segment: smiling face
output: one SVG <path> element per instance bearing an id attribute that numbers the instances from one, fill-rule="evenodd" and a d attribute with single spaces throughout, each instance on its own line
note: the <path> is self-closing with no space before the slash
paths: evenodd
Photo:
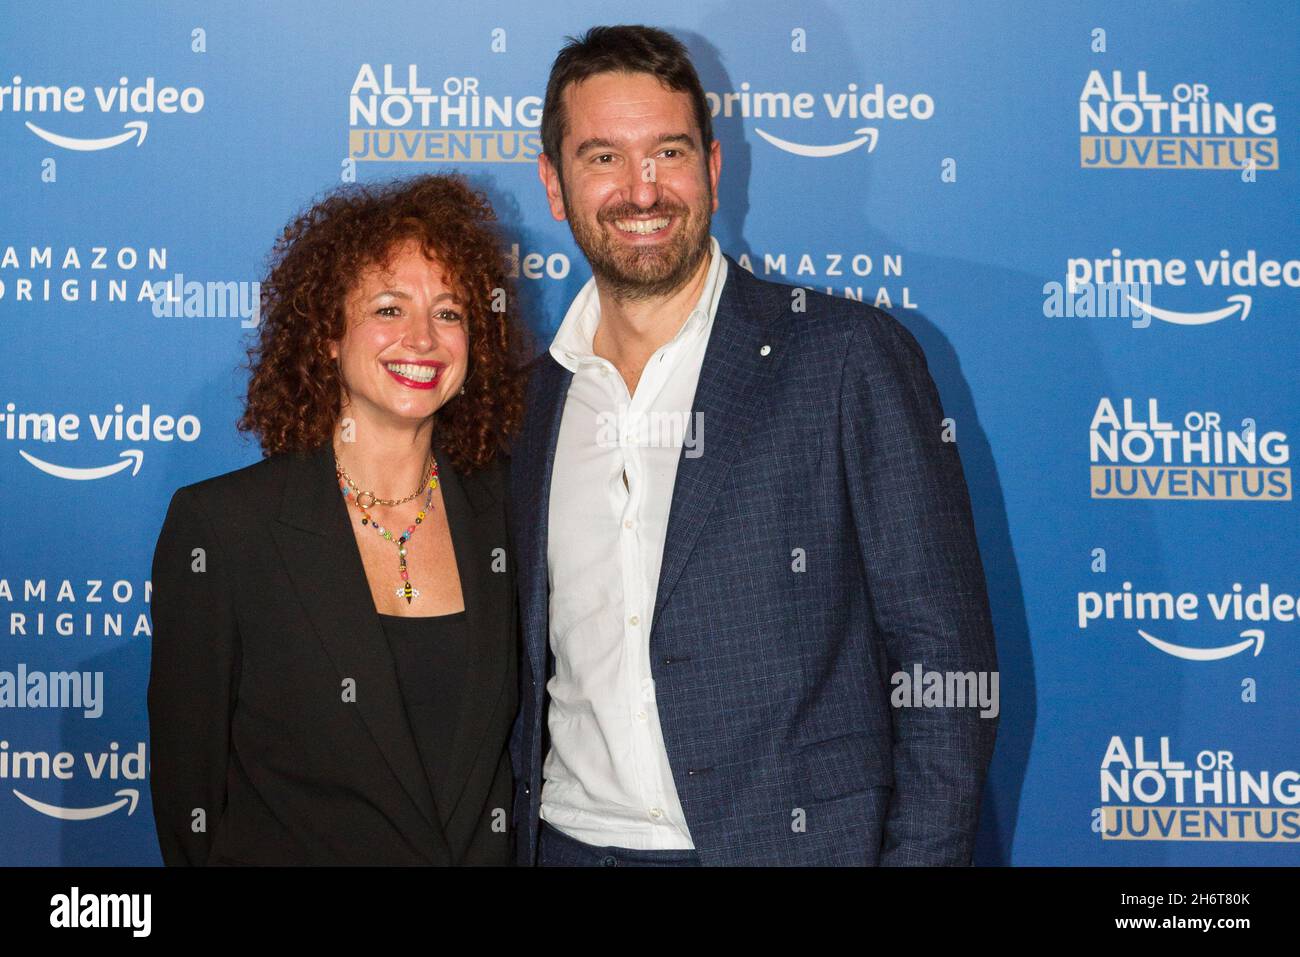
<path id="1" fill-rule="evenodd" d="M 669 90 L 650 74 L 610 72 L 595 75 L 564 89 L 567 126 L 561 147 L 563 179 L 545 154 L 539 158 L 539 171 L 554 218 L 569 221 L 575 239 L 597 276 L 616 295 L 627 300 L 664 296 L 683 286 L 708 251 L 711 214 L 717 209 L 716 191 L 721 164 L 720 147 L 716 139 L 705 156 L 688 93 Z"/>
<path id="2" fill-rule="evenodd" d="M 346 394 L 347 414 L 364 422 L 413 425 L 429 417 L 458 392 L 466 377 L 468 358 L 467 314 L 464 306 L 445 283 L 441 265 L 425 257 L 418 242 L 409 241 L 396 246 L 386 270 L 374 265 L 362 272 L 346 303 L 347 324 L 344 335 L 330 346 L 331 355 L 337 359 Z"/>

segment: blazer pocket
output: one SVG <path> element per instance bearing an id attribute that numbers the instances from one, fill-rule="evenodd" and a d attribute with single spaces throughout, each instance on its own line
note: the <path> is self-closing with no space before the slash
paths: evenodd
<path id="1" fill-rule="evenodd" d="M 876 787 L 892 787 L 894 781 L 889 740 L 861 733 L 852 733 L 804 745 L 797 753 L 798 763 L 808 782 L 811 795 L 817 799 L 830 800 Z"/>

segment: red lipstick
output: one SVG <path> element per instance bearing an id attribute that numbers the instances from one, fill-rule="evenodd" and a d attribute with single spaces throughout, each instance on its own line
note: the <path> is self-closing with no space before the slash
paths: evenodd
<path id="1" fill-rule="evenodd" d="M 433 389 L 441 379 L 441 374 L 446 364 L 432 360 L 391 360 L 383 364 L 386 372 L 397 381 L 407 387 L 422 390 Z M 434 371 L 432 378 L 428 381 L 412 378 L 390 368 L 391 365 L 412 366 L 423 368 L 430 368 Z"/>

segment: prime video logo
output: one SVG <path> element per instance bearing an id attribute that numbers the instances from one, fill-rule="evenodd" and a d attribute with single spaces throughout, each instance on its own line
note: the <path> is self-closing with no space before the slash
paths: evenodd
<path id="1" fill-rule="evenodd" d="M 195 114 L 202 111 L 205 99 L 203 91 L 195 86 L 180 87 L 159 85 L 153 76 L 147 76 L 143 83 L 132 84 L 127 76 L 119 77 L 117 84 L 97 85 L 88 89 L 77 85 L 29 84 L 20 76 L 13 76 L 8 85 L 0 85 L 0 112 L 15 114 L 59 114 L 80 115 L 90 109 L 106 116 L 114 114 L 135 117 L 180 114 Z M 107 136 L 79 136 L 46 128 L 28 120 L 24 122 L 27 129 L 44 141 L 62 149 L 78 152 L 97 152 L 133 142 L 138 146 L 142 145 L 148 133 L 149 121 L 135 118 L 124 122 L 120 131 Z"/>
<path id="2" fill-rule="evenodd" d="M 737 90 L 707 91 L 705 97 L 713 117 L 778 121 L 799 120 L 816 120 L 823 115 L 837 121 L 846 121 L 854 127 L 850 139 L 829 143 L 808 143 L 792 141 L 775 135 L 759 126 L 754 126 L 754 131 L 768 143 L 785 152 L 808 158 L 827 158 L 851 152 L 865 144 L 867 153 L 873 153 L 879 140 L 879 127 L 857 125 L 864 121 L 927 120 L 934 116 L 935 102 L 930 95 L 923 93 L 886 92 L 884 84 L 878 83 L 863 92 L 856 83 L 848 83 L 843 90 L 819 92 L 751 89 L 750 82 L 742 82 Z"/>
<path id="3" fill-rule="evenodd" d="M 256 281 L 208 281 L 186 280 L 182 273 L 176 273 L 172 279 L 155 283 L 152 311 L 157 318 L 240 318 L 242 328 L 255 328 L 260 323 L 260 283 Z"/>
<path id="4" fill-rule="evenodd" d="M 21 442 L 39 442 L 53 445 L 83 441 L 145 443 L 178 441 L 190 444 L 199 438 L 202 426 L 198 416 L 188 413 L 180 415 L 156 414 L 148 403 L 144 404 L 136 412 L 128 413 L 123 403 L 115 403 L 112 413 L 89 415 L 92 435 L 83 437 L 81 416 L 74 413 L 19 409 L 15 402 L 7 402 L 0 413 L 0 441 Z M 87 467 L 75 467 L 49 462 L 20 447 L 18 454 L 30 464 L 53 477 L 79 481 L 102 479 L 131 467 L 131 476 L 138 474 L 143 463 L 144 449 L 128 448 L 119 452 L 119 461 L 109 464 Z"/>

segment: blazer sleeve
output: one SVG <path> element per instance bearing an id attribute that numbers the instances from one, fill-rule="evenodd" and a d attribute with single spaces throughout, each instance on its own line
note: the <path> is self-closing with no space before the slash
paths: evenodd
<path id="1" fill-rule="evenodd" d="M 955 444 L 942 439 L 943 410 L 922 350 L 910 332 L 886 313 L 874 309 L 853 321 L 841 388 L 840 429 L 851 511 L 873 615 L 883 642 L 889 677 L 919 664 L 924 671 L 994 673 L 998 663 L 984 576 L 966 484 Z M 894 791 L 884 826 L 881 865 L 968 865 L 972 857 L 982 788 L 993 750 L 997 716 L 981 717 L 979 706 L 944 708 L 892 707 Z"/>
<path id="2" fill-rule="evenodd" d="M 190 488 L 182 488 L 172 497 L 153 556 L 151 605 L 153 632 L 148 701 L 151 764 L 150 785 L 158 841 L 165 865 L 200 865 L 208 862 L 213 835 L 225 809 L 231 721 L 240 667 L 239 637 L 234 610 L 230 570 L 211 524 Z"/>

